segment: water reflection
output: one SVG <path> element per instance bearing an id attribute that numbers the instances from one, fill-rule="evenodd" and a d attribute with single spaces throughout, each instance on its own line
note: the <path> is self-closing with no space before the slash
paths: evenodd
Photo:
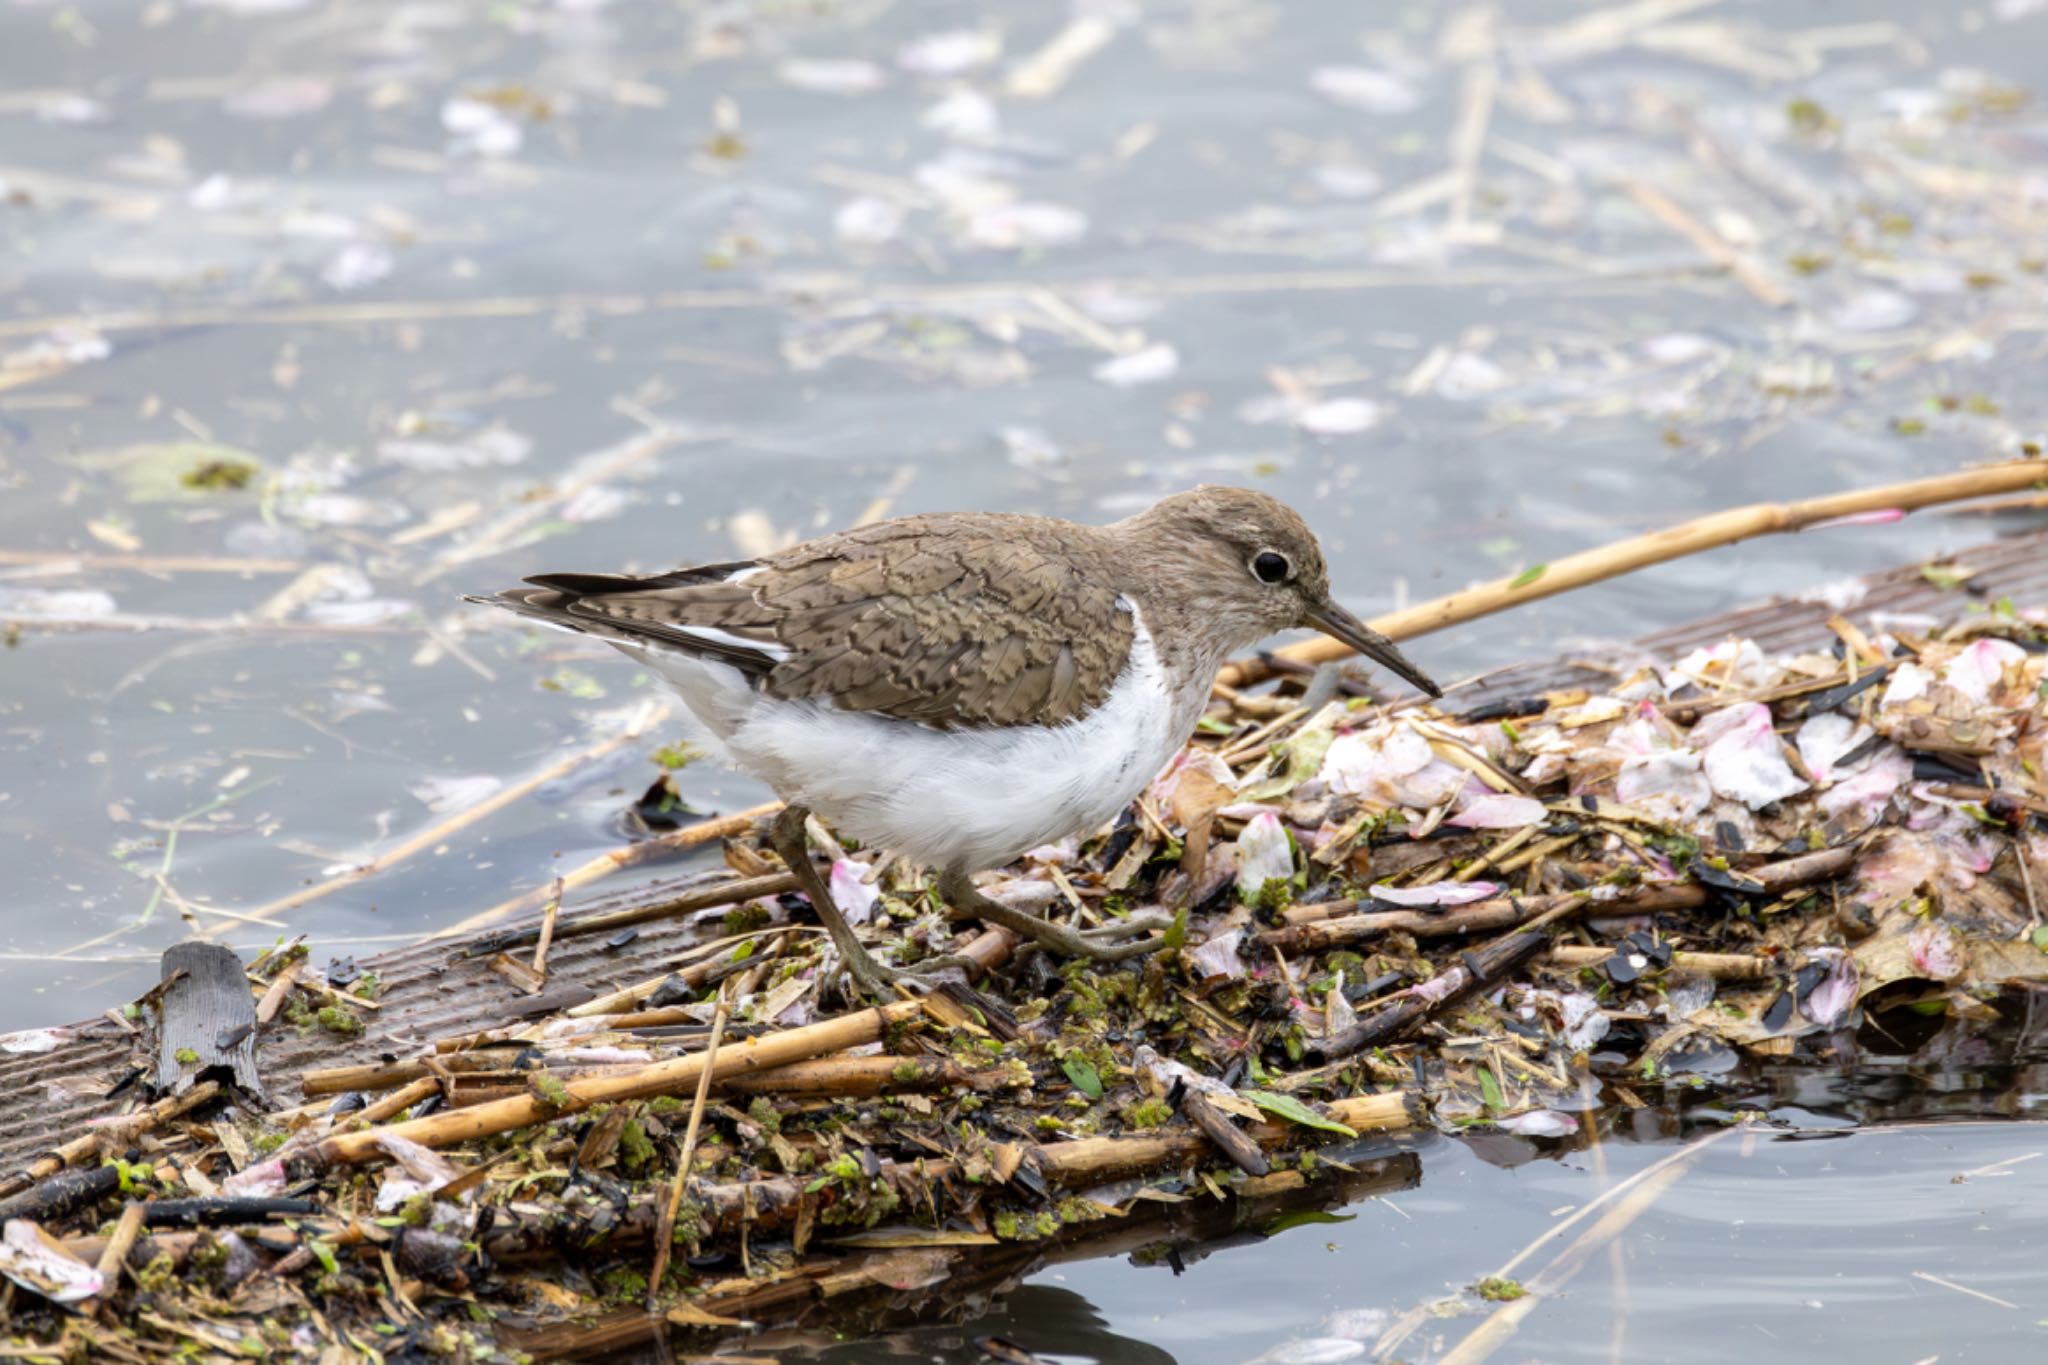
<path id="1" fill-rule="evenodd" d="M 1700 1361 L 1929 1358 L 1967 1345 L 1984 1359 L 2031 1359 L 2048 1346 L 2048 1277 L 2023 1250 L 2048 1237 L 2048 1166 L 2037 1130 L 2024 1125 L 1961 1123 L 1819 1133 L 1759 1130 L 1719 1140 L 1628 1220 L 1614 1241 L 1579 1250 L 1584 1264 L 1508 1335 L 1499 1359 Z M 1674 1153 L 1672 1145 L 1618 1142 L 1503 1169 L 1454 1141 L 1429 1148 L 1419 1189 L 1351 1207 L 1355 1222 L 1296 1228 L 1246 1249 L 1182 1255 L 1182 1274 L 1144 1256 L 1041 1271 L 997 1306 L 943 1326 L 902 1326 L 821 1352 L 836 1365 L 918 1358 L 962 1365 L 986 1359 L 974 1342 L 992 1334 L 1041 1356 L 1135 1365 L 1171 1358 L 1181 1365 L 1310 1365 L 1354 1359 L 1432 1360 L 1457 1346 L 1492 1310 L 1470 1287 L 1526 1251 L 1516 1278 L 1533 1282 L 1554 1271 L 1588 1224 L 1551 1232 L 1598 1194 Z"/>

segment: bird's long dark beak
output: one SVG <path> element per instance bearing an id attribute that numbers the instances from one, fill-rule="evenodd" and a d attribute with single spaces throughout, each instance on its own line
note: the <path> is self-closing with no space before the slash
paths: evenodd
<path id="1" fill-rule="evenodd" d="M 1435 682 L 1406 658 L 1391 640 L 1371 628 L 1344 608 L 1332 602 L 1325 602 L 1308 609 L 1306 623 L 1387 668 L 1431 697 L 1441 697 L 1442 691 Z"/>

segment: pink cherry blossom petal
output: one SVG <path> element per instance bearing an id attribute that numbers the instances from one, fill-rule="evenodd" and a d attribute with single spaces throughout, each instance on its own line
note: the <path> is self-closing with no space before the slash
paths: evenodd
<path id="1" fill-rule="evenodd" d="M 1470 882 L 1440 881 L 1409 887 L 1395 887 L 1384 883 L 1372 885 L 1369 892 L 1374 899 L 1391 904 L 1409 907 L 1457 906 L 1485 900 L 1498 894 L 1501 888 L 1497 883 L 1475 880 Z"/>

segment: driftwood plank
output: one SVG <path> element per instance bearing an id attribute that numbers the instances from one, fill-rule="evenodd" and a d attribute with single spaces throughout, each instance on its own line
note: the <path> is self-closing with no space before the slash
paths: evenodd
<path id="1" fill-rule="evenodd" d="M 247 1094 L 267 1101 L 258 1072 L 255 1051 L 256 1020 L 254 1003 L 241 958 L 229 948 L 215 944 L 188 942 L 175 945 L 162 954 L 160 979 L 168 983 L 158 1001 L 156 1088 L 159 1093 L 181 1094 L 206 1077 L 229 1079 Z"/>

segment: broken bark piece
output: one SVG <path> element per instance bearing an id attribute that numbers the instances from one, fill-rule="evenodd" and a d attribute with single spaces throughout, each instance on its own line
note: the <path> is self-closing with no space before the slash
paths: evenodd
<path id="1" fill-rule="evenodd" d="M 255 1043 L 256 1014 L 241 960 L 231 949 L 215 944 L 188 942 L 174 945 L 161 956 L 161 977 L 168 985 L 157 1002 L 157 1053 L 155 1087 L 159 1093 L 182 1094 L 204 1079 L 227 1079 L 268 1106 L 256 1064 Z"/>
<path id="2" fill-rule="evenodd" d="M 319 1206 L 307 1199 L 246 1196 L 214 1196 L 188 1199 L 153 1200 L 144 1205 L 144 1223 L 150 1227 L 232 1226 L 260 1222 L 273 1218 L 299 1218 L 316 1214 Z"/>
<path id="3" fill-rule="evenodd" d="M 1413 988 L 1395 1003 L 1374 1013 L 1349 1028 L 1320 1039 L 1310 1038 L 1304 1046 L 1326 1060 L 1337 1060 L 1399 1038 L 1442 1008 L 1518 967 L 1549 941 L 1548 933 L 1533 928 L 1512 934 L 1461 954 L 1457 963 L 1424 984 Z"/>
<path id="4" fill-rule="evenodd" d="M 119 1167 L 109 1165 L 59 1172 L 24 1192 L 0 1201 L 0 1224 L 16 1218 L 40 1222 L 51 1220 L 92 1204 L 122 1187 Z"/>
<path id="5" fill-rule="evenodd" d="M 1259 1145 L 1242 1131 L 1199 1090 L 1188 1088 L 1183 1092 L 1180 1104 L 1181 1113 L 1205 1134 L 1226 1157 L 1245 1174 L 1256 1177 L 1270 1174 L 1271 1167 Z"/>

